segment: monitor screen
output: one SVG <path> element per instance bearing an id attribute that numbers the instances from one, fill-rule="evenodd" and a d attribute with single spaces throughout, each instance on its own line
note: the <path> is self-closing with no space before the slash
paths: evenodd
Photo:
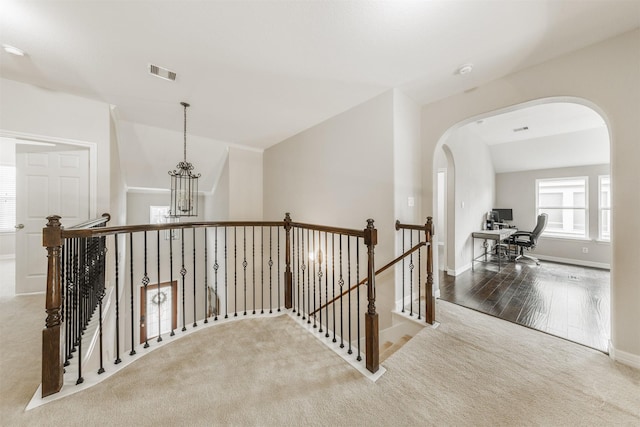
<path id="1" fill-rule="evenodd" d="M 493 212 L 496 212 L 500 222 L 505 221 L 512 221 L 513 219 L 512 209 L 495 209 L 494 207 Z"/>

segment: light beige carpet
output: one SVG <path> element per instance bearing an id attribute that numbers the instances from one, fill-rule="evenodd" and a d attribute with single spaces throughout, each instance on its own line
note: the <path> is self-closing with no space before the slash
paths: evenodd
<path id="1" fill-rule="evenodd" d="M 1 362 L 0 408 L 2 425 L 245 425 L 603 425 L 640 425 L 640 371 L 614 363 L 602 353 L 460 307 L 438 301 L 439 329 L 426 328 L 385 362 L 387 373 L 376 383 L 367 380 L 286 316 L 245 320 L 202 330 L 153 352 L 91 389 L 53 402 L 25 413 L 24 408 L 38 386 L 40 365 L 39 342 L 44 316 L 42 295 L 0 300 Z"/>

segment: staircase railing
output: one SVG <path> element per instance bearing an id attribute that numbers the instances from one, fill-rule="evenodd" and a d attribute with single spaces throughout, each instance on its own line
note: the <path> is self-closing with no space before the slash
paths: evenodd
<path id="1" fill-rule="evenodd" d="M 371 219 L 363 231 L 293 222 L 287 213 L 283 221 L 239 221 L 176 223 L 105 227 L 103 222 L 64 229 L 58 216 L 50 216 L 43 232 L 43 243 L 48 253 L 46 308 L 46 326 L 43 332 L 42 397 L 57 393 L 63 386 L 64 366 L 72 365 L 67 372 L 77 372 L 76 384 L 83 382 L 82 363 L 82 335 L 89 321 L 94 322 L 98 312 L 99 375 L 109 368 L 102 355 L 111 355 L 114 364 L 119 364 L 126 355 L 132 356 L 153 344 L 175 336 L 181 319 L 181 332 L 200 324 L 249 315 L 265 315 L 291 309 L 295 316 L 309 317 L 309 308 L 319 306 L 329 299 L 329 282 L 333 293 L 353 273 L 359 282 L 361 273 L 367 282 L 366 310 L 361 310 L 359 300 L 349 304 L 346 313 L 327 312 L 316 326 L 334 341 L 348 339 L 348 354 L 352 353 L 352 337 L 350 328 L 347 339 L 342 327 L 353 320 L 357 328 L 356 342 L 365 337 L 365 364 L 369 371 L 376 372 L 379 366 L 378 319 L 375 306 L 374 247 L 377 242 L 377 232 Z M 113 348 L 103 348 L 102 300 L 108 288 L 113 288 L 114 302 L 110 320 L 115 318 Z M 302 261 L 296 252 L 305 254 L 309 261 Z M 360 318 L 364 318 L 364 336 L 360 329 Z M 313 290 L 310 286 L 310 276 L 313 271 Z M 356 358 L 361 361 L 359 343 Z M 315 251 L 315 258 L 311 260 L 310 251 Z"/>
<path id="2" fill-rule="evenodd" d="M 424 320 L 431 325 L 435 322 L 435 298 L 433 294 L 433 270 L 432 243 L 433 231 L 432 217 L 428 217 L 427 223 L 423 225 L 407 225 L 396 221 L 396 230 L 402 230 L 402 249 L 403 253 L 379 269 L 375 271 L 374 276 L 381 274 L 402 261 L 402 297 L 399 310 L 404 313 L 408 312 L 410 317 L 416 314 L 418 319 L 422 319 L 422 311 L 420 303 L 422 298 L 421 285 L 422 272 L 424 268 L 426 278 L 424 294 L 425 303 L 424 308 Z M 321 315 L 322 310 L 342 299 L 345 295 L 349 296 L 353 290 L 359 291 L 359 287 L 367 283 L 367 279 L 363 279 L 317 308 L 310 312 L 310 316 Z M 414 288 L 414 272 L 415 268 L 414 257 L 414 252 L 418 252 L 417 257 L 418 264 L 417 284 Z M 421 253 L 423 248 L 426 248 L 426 258 L 423 264 Z M 410 243 L 411 248 L 405 250 L 406 240 Z M 425 232 L 424 242 L 421 239 L 420 232 Z M 409 257 L 409 264 L 405 266 L 405 259 Z M 413 309 L 416 298 L 417 313 Z M 413 245 L 414 240 L 419 243 Z M 408 240 L 405 234 L 409 235 Z M 405 303 L 408 298 L 409 302 Z"/>

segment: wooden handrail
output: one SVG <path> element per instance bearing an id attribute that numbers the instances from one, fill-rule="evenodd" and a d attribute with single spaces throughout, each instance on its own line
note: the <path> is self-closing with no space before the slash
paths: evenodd
<path id="1" fill-rule="evenodd" d="M 70 230 L 83 229 L 87 229 L 97 227 L 110 221 L 111 217 L 109 213 L 105 213 L 100 217 L 95 219 L 89 220 L 84 222 L 68 228 Z"/>
<path id="2" fill-rule="evenodd" d="M 291 226 L 294 227 L 301 228 L 318 231 L 345 235 L 363 238 L 365 235 L 365 231 L 363 230 L 343 228 L 327 226 L 294 222 L 291 222 Z"/>
<path id="3" fill-rule="evenodd" d="M 385 265 L 376 271 L 375 275 L 381 274 L 395 264 L 408 256 L 422 247 L 430 244 L 426 242 L 420 242 L 412 248 L 407 251 Z M 343 296 L 354 290 L 358 287 L 364 285 L 368 279 L 364 277 L 361 281 L 334 298 L 309 314 L 310 316 L 321 310 L 340 299 Z"/>

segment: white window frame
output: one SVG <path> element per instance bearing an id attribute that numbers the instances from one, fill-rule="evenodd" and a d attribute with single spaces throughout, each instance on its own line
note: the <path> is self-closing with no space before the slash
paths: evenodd
<path id="1" fill-rule="evenodd" d="M 610 175 L 598 175 L 598 240 L 606 242 L 610 242 L 611 236 L 610 237 L 611 231 L 611 182 Z M 607 207 L 603 207 L 602 192 L 603 181 L 606 179 L 608 181 L 607 184 L 609 187 L 609 203 Z M 603 225 L 604 211 L 608 211 L 608 217 L 609 221 L 608 228 L 609 232 L 608 236 L 604 234 Z"/>
<path id="2" fill-rule="evenodd" d="M 574 239 L 584 240 L 585 239 L 589 239 L 589 180 L 587 176 L 578 176 L 576 177 L 564 177 L 552 178 L 536 179 L 535 184 L 535 192 L 536 216 L 540 214 L 542 210 L 552 210 L 556 209 L 561 210 L 579 210 L 584 211 L 585 219 L 585 225 L 583 234 L 557 232 L 550 230 L 548 226 L 543 232 L 542 236 L 548 237 Z M 585 196 L 584 207 L 558 206 L 540 206 L 540 184 L 547 182 L 576 181 L 582 181 L 584 185 Z"/>
<path id="3" fill-rule="evenodd" d="M 2 216 L 0 219 L 0 233 L 11 233 L 15 232 L 16 218 L 16 167 L 13 165 L 2 164 L 0 172 L 0 204 L 2 204 Z"/>

